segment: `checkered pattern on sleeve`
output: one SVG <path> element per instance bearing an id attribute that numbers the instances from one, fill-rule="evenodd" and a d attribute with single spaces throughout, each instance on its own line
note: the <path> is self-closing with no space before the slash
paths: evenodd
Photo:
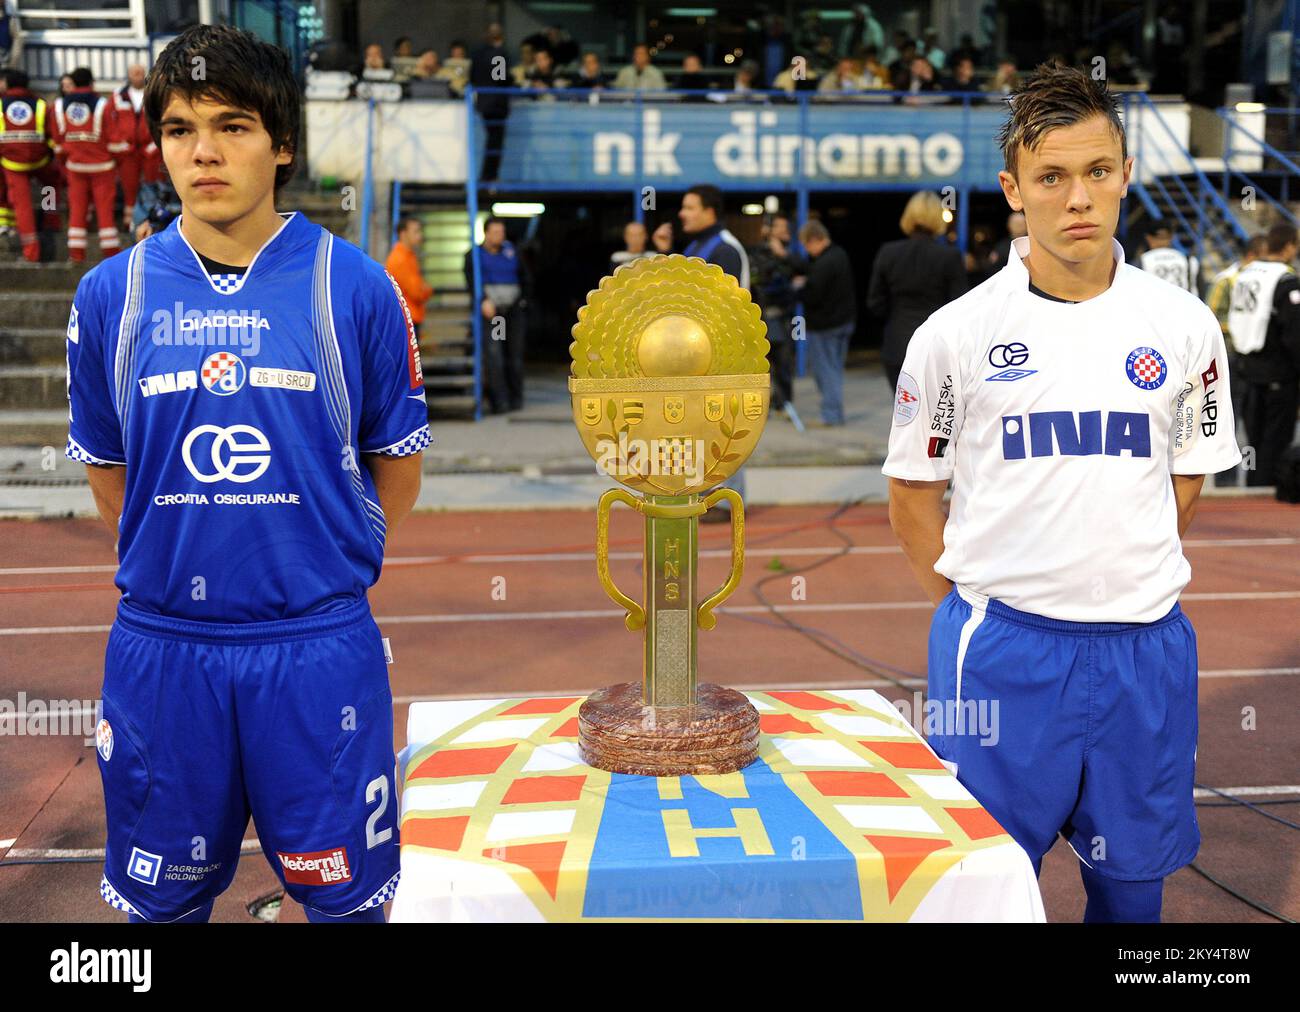
<path id="1" fill-rule="evenodd" d="M 364 451 L 392 457 L 401 457 L 410 455 L 420 452 L 431 444 L 431 436 L 429 426 L 425 424 L 399 441 L 387 447 Z"/>
<path id="2" fill-rule="evenodd" d="M 69 437 L 65 451 L 65 456 L 70 459 L 84 463 L 96 465 L 120 465 L 125 462 L 106 460 L 93 455 L 73 439 Z"/>

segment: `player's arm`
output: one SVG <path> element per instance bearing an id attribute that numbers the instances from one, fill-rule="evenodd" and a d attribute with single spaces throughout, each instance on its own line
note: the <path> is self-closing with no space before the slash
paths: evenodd
<path id="1" fill-rule="evenodd" d="M 1186 533 L 1194 516 L 1197 502 L 1203 486 L 1205 475 L 1176 475 L 1172 478 L 1177 507 L 1179 537 L 1182 538 Z"/>
<path id="2" fill-rule="evenodd" d="M 390 457 L 377 454 L 366 454 L 362 458 L 371 474 L 385 519 L 386 530 L 390 536 L 395 529 L 409 514 L 417 501 L 421 485 L 422 471 L 422 453 L 416 453 L 405 457 Z"/>
<path id="3" fill-rule="evenodd" d="M 118 466 L 86 464 L 87 477 L 98 512 L 102 520 L 106 523 L 115 539 L 118 535 L 118 526 L 123 507 L 126 481 L 126 468 Z"/>
<path id="4" fill-rule="evenodd" d="M 430 442 L 427 408 L 417 340 L 399 284 L 389 273 L 370 274 L 366 284 L 358 291 L 360 323 L 363 340 L 363 388 L 359 436 L 362 459 L 373 479 L 388 537 L 409 513 L 418 498 L 421 482 L 422 451 Z"/>
<path id="5" fill-rule="evenodd" d="M 948 518 L 943 502 L 948 481 L 922 481 L 891 478 L 889 486 L 889 517 L 891 526 L 914 574 L 929 599 L 937 605 L 952 589 L 952 582 L 935 571 L 934 566 L 944 549 L 943 530 Z"/>
<path id="6" fill-rule="evenodd" d="M 890 478 L 889 511 L 891 526 L 926 596 L 936 604 L 952 590 L 952 583 L 934 568 L 944 551 L 943 533 L 948 518 L 943 503 L 944 492 L 955 470 L 955 456 L 965 415 L 961 364 L 956 349 L 956 339 L 948 327 L 937 327 L 932 317 L 913 333 L 898 383 L 887 457 L 881 471 Z"/>
<path id="7" fill-rule="evenodd" d="M 69 401 L 69 434 L 65 455 L 70 459 L 87 465 L 87 477 L 99 513 L 116 541 L 124 500 L 127 467 L 111 371 L 112 354 L 111 339 L 112 330 L 105 310 L 106 298 L 93 271 L 82 279 L 75 294 L 66 333 L 67 389 Z"/>

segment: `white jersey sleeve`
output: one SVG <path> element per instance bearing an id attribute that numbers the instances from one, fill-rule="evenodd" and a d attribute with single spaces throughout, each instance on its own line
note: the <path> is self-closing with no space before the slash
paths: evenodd
<path id="1" fill-rule="evenodd" d="M 1236 439 L 1236 428 L 1229 383 L 1225 344 L 1222 331 L 1217 325 L 1210 326 L 1208 319 L 1198 336 L 1189 341 L 1189 359 L 1186 365 L 1174 413 L 1174 426 L 1170 436 L 1170 472 L 1177 475 L 1214 474 L 1236 466 L 1242 458 Z"/>
<path id="2" fill-rule="evenodd" d="M 945 481 L 953 476 L 955 454 L 964 418 L 960 356 L 954 333 L 933 315 L 914 334 L 909 344 L 895 396 L 894 410 L 887 458 L 882 469 L 885 475 L 899 479 L 925 481 Z"/>

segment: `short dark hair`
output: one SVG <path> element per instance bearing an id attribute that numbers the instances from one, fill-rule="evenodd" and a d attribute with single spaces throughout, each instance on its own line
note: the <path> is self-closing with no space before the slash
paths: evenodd
<path id="1" fill-rule="evenodd" d="M 721 219 L 724 209 L 724 200 L 723 195 L 719 188 L 710 184 L 698 184 L 687 190 L 685 194 L 696 194 L 704 208 L 712 208 L 717 216 Z"/>
<path id="2" fill-rule="evenodd" d="M 422 224 L 422 220 L 418 216 L 412 215 L 404 215 L 399 218 L 396 231 L 399 236 L 413 224 Z"/>
<path id="3" fill-rule="evenodd" d="M 1249 238 L 1243 246 L 1243 255 L 1254 256 L 1259 256 L 1267 251 L 1267 235 L 1264 233 L 1259 233 Z"/>
<path id="4" fill-rule="evenodd" d="M 1009 97 L 1010 115 L 999 130 L 997 140 L 1003 152 L 1005 168 L 1013 177 L 1017 177 L 1020 149 L 1035 150 L 1046 133 L 1055 128 L 1074 125 L 1098 115 L 1106 117 L 1120 142 L 1122 160 L 1127 160 L 1127 145 L 1124 127 L 1119 115 L 1119 98 L 1108 91 L 1106 84 L 1079 69 L 1054 63 L 1043 63 L 1038 66 Z"/>
<path id="5" fill-rule="evenodd" d="M 144 87 L 143 107 L 152 139 L 161 147 L 161 118 L 174 91 L 191 102 L 203 97 L 258 114 L 271 138 L 272 150 L 288 149 L 294 158 L 289 164 L 276 166 L 275 189 L 280 189 L 293 177 L 300 145 L 301 117 L 301 97 L 288 54 L 283 49 L 266 42 L 251 33 L 225 25 L 197 25 L 184 31 L 169 43 L 156 60 Z M 204 71 L 200 78 L 193 75 L 200 66 Z"/>
<path id="6" fill-rule="evenodd" d="M 17 89 L 25 89 L 29 87 L 29 76 L 25 71 L 15 68 L 0 70 L 0 77 L 4 78 L 6 83 L 6 87 Z"/>
<path id="7" fill-rule="evenodd" d="M 1298 243 L 1299 239 L 1296 227 L 1285 223 L 1280 223 L 1272 226 L 1266 233 L 1266 244 L 1268 253 L 1279 253 L 1288 245 Z"/>
<path id="8" fill-rule="evenodd" d="M 506 224 L 504 219 L 495 215 L 490 215 L 484 222 L 483 229 L 485 236 L 488 229 L 495 224 L 501 224 L 504 230 Z"/>
<path id="9" fill-rule="evenodd" d="M 78 67 L 71 71 L 69 76 L 73 84 L 78 88 L 87 88 L 93 86 L 93 75 L 90 69 L 85 67 Z"/>

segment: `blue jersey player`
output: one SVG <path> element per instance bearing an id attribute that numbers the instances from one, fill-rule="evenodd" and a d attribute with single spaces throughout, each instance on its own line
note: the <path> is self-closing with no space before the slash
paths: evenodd
<path id="1" fill-rule="evenodd" d="M 251 814 L 267 861 L 312 921 L 381 921 L 398 876 L 392 706 L 383 641 L 368 609 L 367 590 L 378 578 L 387 534 L 411 510 L 419 490 L 421 453 L 430 438 L 415 334 L 399 290 L 379 264 L 299 214 L 275 211 L 275 191 L 289 179 L 299 143 L 299 91 L 286 53 L 234 28 L 202 25 L 182 33 L 160 55 L 145 87 L 144 110 L 184 209 L 171 226 L 89 272 L 78 286 L 68 328 L 69 457 L 86 463 L 96 502 L 118 537 L 120 603 L 107 648 L 98 749 L 107 816 L 107 848 L 101 894 L 135 921 L 204 921 L 234 875 Z"/>
<path id="2" fill-rule="evenodd" d="M 898 383 L 888 458 L 891 520 L 918 580 L 938 606 L 930 631 L 928 670 L 932 744 L 958 778 L 1025 850 L 1037 869 L 1059 833 L 1075 849 L 1088 898 L 1085 921 L 1158 921 L 1164 877 L 1193 860 L 1200 840 L 1192 798 L 1197 728 L 1196 637 L 1177 600 L 1191 575 L 1181 544 L 1205 477 L 1239 463 L 1223 336 L 1214 314 L 1192 294 L 1124 262 L 1124 250 L 1113 237 L 1133 166 L 1113 95 L 1080 70 L 1045 65 L 1015 94 L 1001 138 L 1006 168 L 998 177 L 1012 210 L 1025 212 L 1029 235 L 1015 240 L 1006 266 L 989 280 L 933 314 L 912 337 Z M 942 501 L 950 479 L 953 493 L 947 514 Z"/>

